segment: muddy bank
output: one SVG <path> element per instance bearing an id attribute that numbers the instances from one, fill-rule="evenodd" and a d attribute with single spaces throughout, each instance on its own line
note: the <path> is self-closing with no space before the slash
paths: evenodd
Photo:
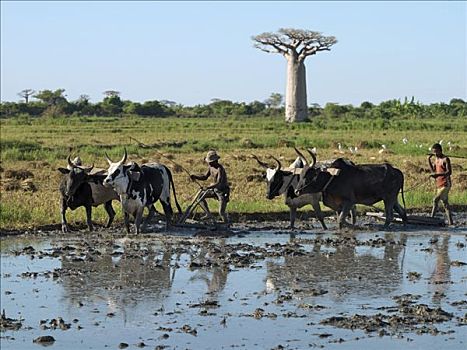
<path id="1" fill-rule="evenodd" d="M 229 213 L 232 224 L 228 228 L 236 231 L 240 230 L 247 231 L 289 230 L 289 212 L 284 211 L 275 213 Z M 61 223 L 18 229 L 14 228 L 10 229 L 4 227 L 0 228 L 0 237 L 13 235 L 32 234 L 51 233 L 61 231 Z M 308 211 L 298 212 L 295 231 L 307 231 L 324 232 L 312 212 Z M 368 217 L 363 213 L 359 213 L 354 231 L 369 231 L 380 230 L 382 226 L 380 221 L 373 217 Z M 457 206 L 453 211 L 453 216 L 455 224 L 454 228 L 461 229 L 467 227 L 467 206 Z M 325 219 L 331 231 L 335 231 L 336 227 L 336 220 L 335 213 L 331 211 L 324 211 Z M 425 225 L 408 225 L 405 229 L 409 230 L 424 229 L 432 230 L 445 229 L 441 226 L 437 227 L 433 227 Z M 87 229 L 86 223 L 69 224 L 71 231 L 83 231 Z M 427 216 L 430 209 L 426 209 L 426 213 L 419 210 L 408 210 L 409 215 Z M 117 218 L 112 226 L 111 230 L 123 229 L 123 223 Z M 102 224 L 94 223 L 95 228 L 99 231 L 106 230 Z M 402 227 L 400 223 L 394 223 L 392 228 L 399 231 Z M 159 225 L 153 225 L 153 232 L 161 231 Z M 183 228 L 175 227 L 170 232 L 175 232 Z M 437 217 L 442 219 L 443 217 L 440 212 Z M 219 230 L 221 231 L 226 228 L 222 226 Z M 203 225 L 203 221 L 198 223 Z"/>

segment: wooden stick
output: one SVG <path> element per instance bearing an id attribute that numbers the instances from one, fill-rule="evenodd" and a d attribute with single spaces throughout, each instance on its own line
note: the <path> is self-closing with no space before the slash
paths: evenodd
<path id="1" fill-rule="evenodd" d="M 173 164 L 179 167 L 185 172 L 187 173 L 190 178 L 190 180 L 194 182 L 198 185 L 200 189 L 203 189 L 202 185 L 196 180 L 191 179 L 191 175 L 189 171 L 185 168 L 179 164 L 169 158 L 162 153 L 155 149 L 152 150 L 156 152 L 156 153 L 162 157 L 163 157 Z M 130 139 L 135 141 L 138 145 L 139 146 L 143 148 L 153 148 L 156 146 L 154 145 L 147 145 L 141 142 L 130 136 Z"/>

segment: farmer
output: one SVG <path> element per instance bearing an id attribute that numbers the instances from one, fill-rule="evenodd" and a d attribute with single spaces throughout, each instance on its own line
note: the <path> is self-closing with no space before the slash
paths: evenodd
<path id="1" fill-rule="evenodd" d="M 448 196 L 451 186 L 451 178 L 452 170 L 449 157 L 445 156 L 442 151 L 442 147 L 438 142 L 432 146 L 432 154 L 429 155 L 428 160 L 429 165 L 432 172 L 430 176 L 434 178 L 436 183 L 437 191 L 433 201 L 433 206 L 431 214 L 431 217 L 434 217 L 438 209 L 438 204 L 441 199 L 443 203 L 448 222 L 449 225 L 453 225 L 453 220 L 448 201 Z M 437 156 L 433 164 L 432 160 L 432 156 Z"/>
<path id="2" fill-rule="evenodd" d="M 200 196 L 203 198 L 200 204 L 203 209 L 206 213 L 206 218 L 212 219 L 212 215 L 210 212 L 205 198 L 217 198 L 219 201 L 219 213 L 224 223 L 228 223 L 229 219 L 226 210 L 227 203 L 229 202 L 230 190 L 225 169 L 218 161 L 220 157 L 213 149 L 207 153 L 205 160 L 208 164 L 208 169 L 205 175 L 190 175 L 191 180 L 206 180 L 210 177 L 212 177 L 213 181 L 204 191 Z"/>

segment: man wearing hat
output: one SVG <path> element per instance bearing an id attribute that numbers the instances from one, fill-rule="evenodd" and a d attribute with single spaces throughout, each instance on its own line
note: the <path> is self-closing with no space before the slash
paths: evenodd
<path id="1" fill-rule="evenodd" d="M 226 207 L 229 200 L 230 190 L 225 169 L 218 161 L 220 158 L 216 151 L 212 150 L 207 153 L 205 160 L 209 166 L 206 175 L 190 175 L 191 180 L 206 180 L 210 177 L 212 177 L 213 181 L 205 190 L 202 196 L 203 200 L 199 203 L 206 213 L 208 218 L 212 220 L 212 215 L 210 212 L 205 198 L 216 198 L 220 201 L 219 213 L 224 223 L 228 223 L 229 219 L 226 211 Z"/>

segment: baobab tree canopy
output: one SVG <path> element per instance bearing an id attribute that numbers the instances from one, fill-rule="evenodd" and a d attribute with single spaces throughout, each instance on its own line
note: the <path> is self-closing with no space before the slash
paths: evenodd
<path id="1" fill-rule="evenodd" d="M 314 31 L 288 28 L 281 28 L 275 33 L 268 32 L 252 37 L 255 47 L 263 51 L 270 53 L 280 53 L 286 58 L 288 63 L 287 74 L 286 99 L 286 121 L 291 122 L 303 121 L 307 119 L 306 73 L 304 62 L 306 57 L 313 55 L 321 51 L 330 51 L 331 46 L 338 42 L 334 36 L 324 36 L 322 33 Z"/>

